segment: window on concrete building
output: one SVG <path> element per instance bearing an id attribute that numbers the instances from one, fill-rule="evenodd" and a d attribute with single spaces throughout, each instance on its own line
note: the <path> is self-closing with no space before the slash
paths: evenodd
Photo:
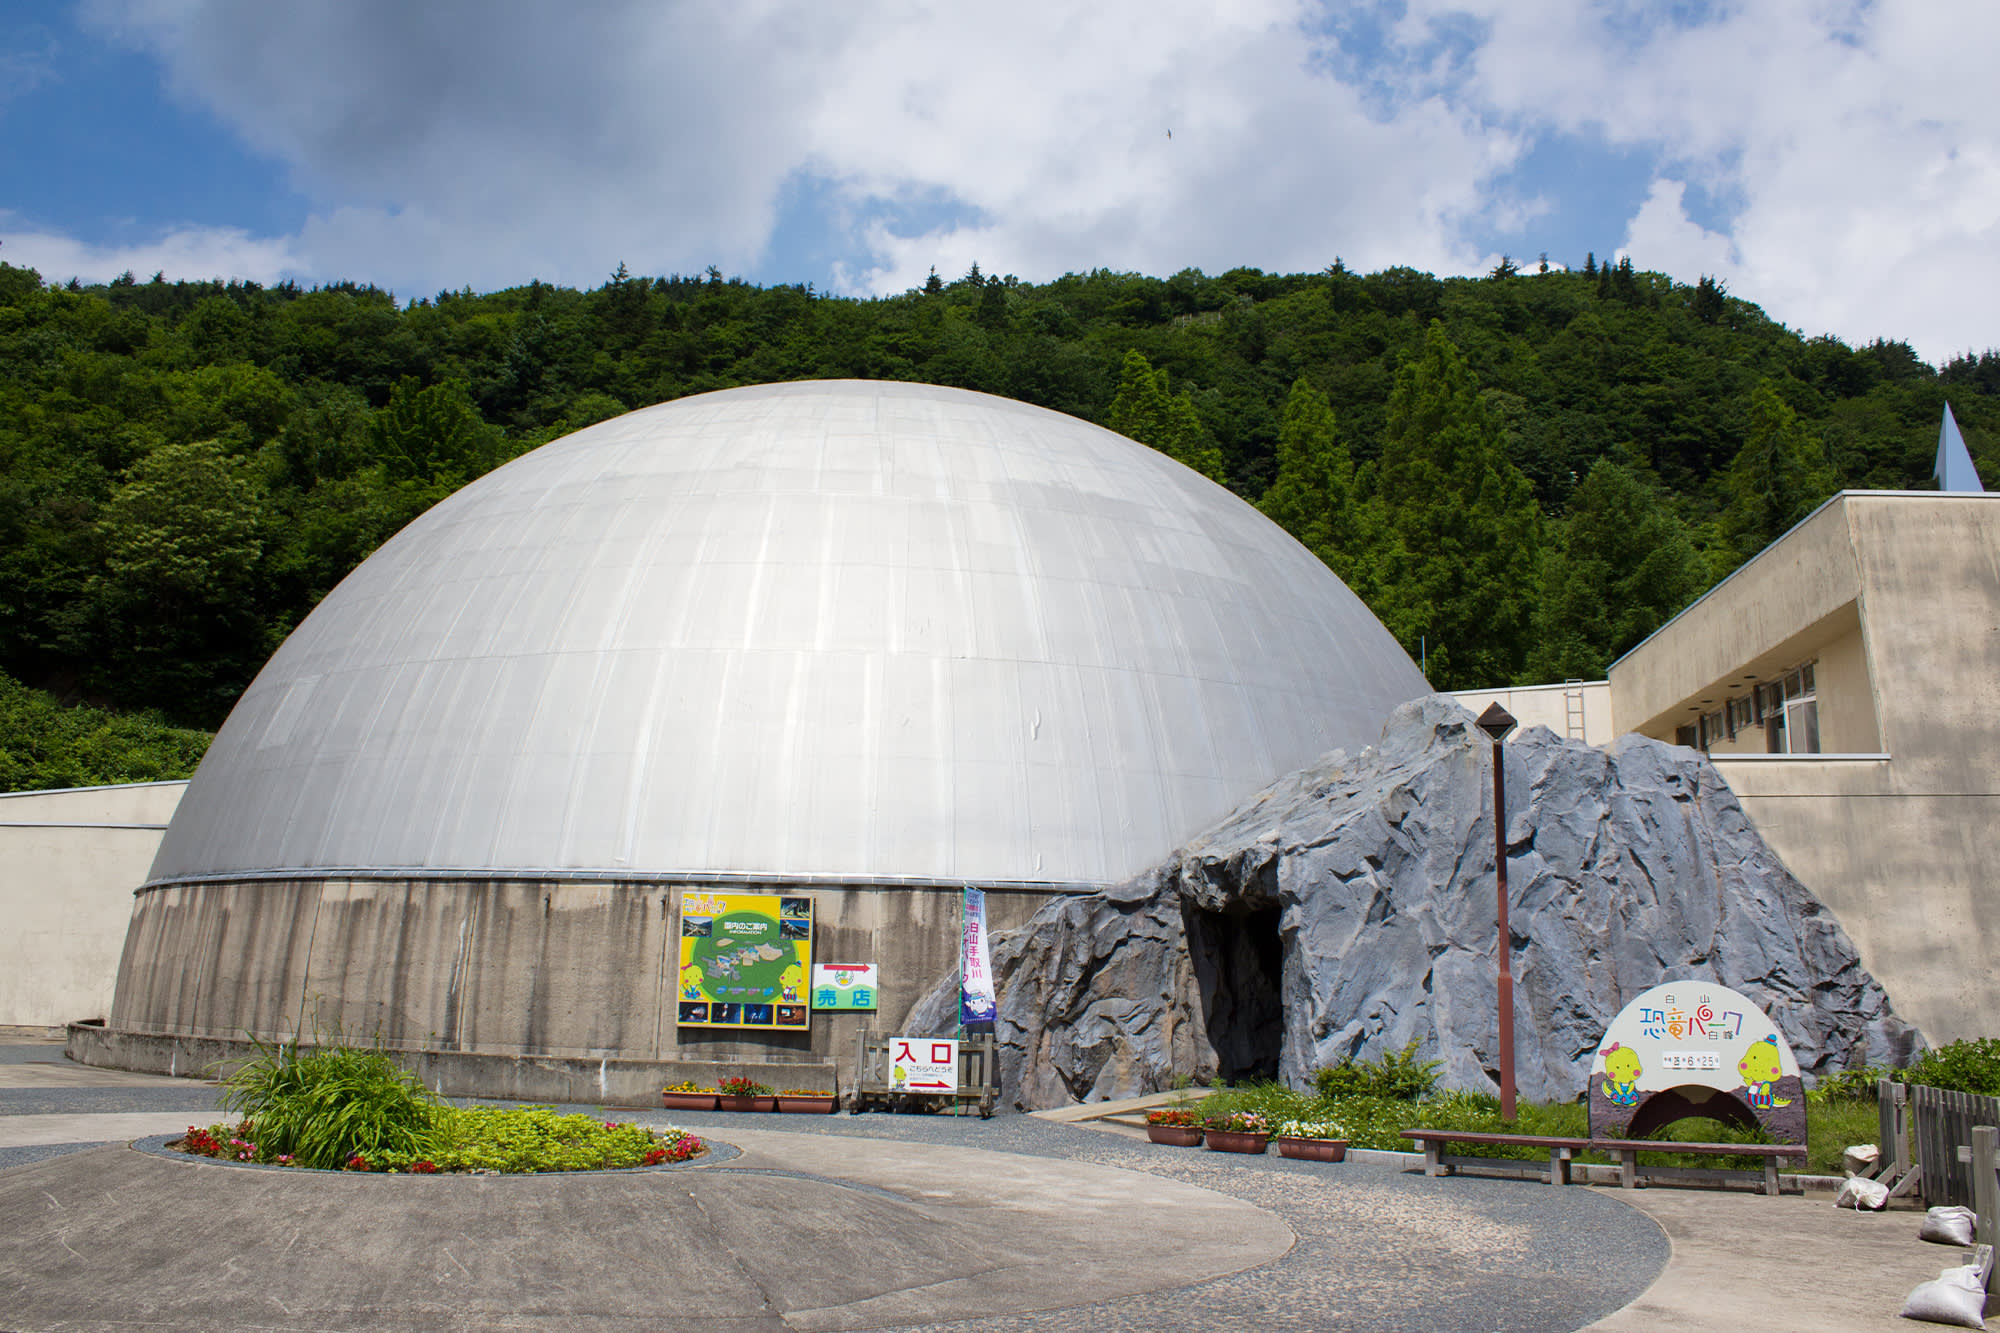
<path id="1" fill-rule="evenodd" d="M 1759 695 L 1763 703 L 1767 748 L 1770 753 L 1808 754 L 1821 752 L 1813 663 L 1807 663 L 1768 686 L 1759 687 Z"/>

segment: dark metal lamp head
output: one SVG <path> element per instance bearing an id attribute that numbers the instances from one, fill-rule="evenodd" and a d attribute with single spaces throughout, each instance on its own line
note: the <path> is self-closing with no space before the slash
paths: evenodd
<path id="1" fill-rule="evenodd" d="M 1504 740 L 1517 725 L 1517 719 L 1496 702 L 1491 704 L 1477 718 L 1476 725 L 1490 737 L 1496 744 Z"/>

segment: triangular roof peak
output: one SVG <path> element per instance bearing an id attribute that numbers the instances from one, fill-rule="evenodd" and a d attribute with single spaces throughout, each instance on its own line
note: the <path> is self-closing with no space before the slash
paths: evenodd
<path id="1" fill-rule="evenodd" d="M 1940 491 L 1983 493 L 1984 489 L 1948 402 L 1944 406 L 1934 473 Z"/>

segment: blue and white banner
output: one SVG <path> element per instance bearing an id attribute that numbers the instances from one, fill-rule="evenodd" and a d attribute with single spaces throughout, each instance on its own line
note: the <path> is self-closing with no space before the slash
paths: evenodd
<path id="1" fill-rule="evenodd" d="M 968 1029 L 991 1030 L 996 1015 L 996 1001 L 987 944 L 985 897 L 983 890 L 967 887 L 964 892 L 961 980 L 961 1027 Z"/>

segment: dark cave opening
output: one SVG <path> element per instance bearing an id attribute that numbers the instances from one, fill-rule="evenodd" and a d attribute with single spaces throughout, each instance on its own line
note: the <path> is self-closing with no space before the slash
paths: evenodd
<path id="1" fill-rule="evenodd" d="M 1207 1037 L 1218 1061 L 1217 1077 L 1226 1082 L 1277 1078 L 1284 1031 L 1281 985 L 1283 966 L 1279 907 L 1223 913 L 1185 908 L 1185 929 L 1202 1003 Z"/>

